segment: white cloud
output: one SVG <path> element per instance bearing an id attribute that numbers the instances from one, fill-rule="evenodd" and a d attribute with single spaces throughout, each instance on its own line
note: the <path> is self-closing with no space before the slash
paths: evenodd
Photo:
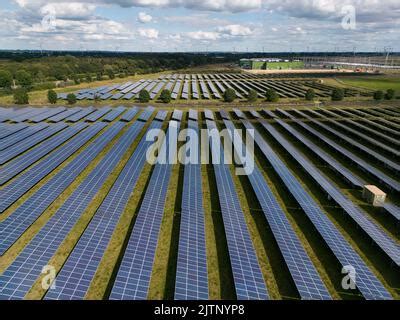
<path id="1" fill-rule="evenodd" d="M 138 15 L 138 20 L 139 22 L 144 24 L 147 23 L 151 22 L 153 19 L 153 17 L 151 15 L 147 14 L 144 12 L 140 12 Z"/>
<path id="2" fill-rule="evenodd" d="M 196 31 L 192 32 L 188 32 L 187 35 L 190 39 L 197 40 L 217 40 L 220 36 L 221 35 L 217 32 L 203 31 Z"/>
<path id="3" fill-rule="evenodd" d="M 138 32 L 141 37 L 151 39 L 157 39 L 159 35 L 159 31 L 155 29 L 151 28 L 145 29 L 141 28 L 137 30 L 139 31 Z"/>
<path id="4" fill-rule="evenodd" d="M 221 27 L 218 27 L 217 30 L 220 33 L 225 34 L 231 36 L 248 36 L 252 34 L 254 32 L 249 27 L 237 24 L 233 24 L 235 25 L 229 25 Z"/>

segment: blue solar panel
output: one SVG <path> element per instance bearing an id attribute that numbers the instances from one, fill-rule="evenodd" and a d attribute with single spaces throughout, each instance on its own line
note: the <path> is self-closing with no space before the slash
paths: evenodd
<path id="1" fill-rule="evenodd" d="M 270 226 L 279 247 L 287 265 L 293 280 L 302 299 L 330 300 L 331 297 L 326 287 L 302 245 L 285 214 L 256 164 L 255 165 L 252 172 L 247 175 L 265 216 Z M 240 156 L 245 148 L 240 137 L 234 138 L 234 149 Z M 232 138 L 234 135 L 235 127 L 231 121 L 225 120 L 224 122 L 230 133 Z"/>
<path id="2" fill-rule="evenodd" d="M 118 107 L 114 109 L 105 116 L 102 121 L 111 122 L 113 121 L 123 113 L 126 109 L 125 107 L 121 106 Z"/>
<path id="3" fill-rule="evenodd" d="M 79 241 L 63 266 L 56 279 L 57 285 L 55 289 L 50 289 L 44 299 L 76 300 L 84 298 L 87 292 L 108 245 L 119 220 L 125 209 L 129 199 L 136 185 L 143 168 L 146 162 L 146 152 L 152 141 L 146 141 L 146 137 L 143 137 L 133 154 L 127 163 L 105 199 L 97 210 L 90 223 L 85 230 Z M 162 123 L 155 121 L 148 129 L 161 129 Z M 146 124 L 139 122 L 142 127 Z"/>
<path id="4" fill-rule="evenodd" d="M 3 139 L 26 128 L 27 128 L 27 125 L 25 124 L 20 123 L 18 124 L 4 124 L 0 130 L 0 139 Z"/>
<path id="5" fill-rule="evenodd" d="M 3 236 L 0 240 L 0 255 L 4 254 L 11 246 L 25 231 L 76 178 L 122 129 L 125 125 L 121 123 L 117 123 L 98 138 L 87 148 L 69 163 L 66 167 L 62 169 L 42 187 L 30 197 L 0 224 L 0 232 Z M 77 136 L 75 149 L 81 147 L 102 130 L 106 125 L 102 123 L 96 123 L 81 134 Z"/>
<path id="6" fill-rule="evenodd" d="M 269 299 L 269 295 L 267 289 L 258 261 L 257 257 L 240 204 L 238 196 L 235 189 L 233 180 L 228 166 L 224 164 L 224 154 L 222 146 L 217 147 L 213 142 L 220 139 L 218 131 L 213 121 L 207 120 L 207 126 L 210 136 L 213 137 L 210 141 L 210 146 L 212 153 L 213 164 L 219 199 L 228 247 L 237 298 L 240 300 L 262 300 Z"/>
<path id="7" fill-rule="evenodd" d="M 110 107 L 103 107 L 92 113 L 85 118 L 85 121 L 92 122 L 94 122 L 98 120 L 104 116 L 106 114 L 112 110 L 112 108 Z"/>
<path id="8" fill-rule="evenodd" d="M 352 185 L 359 188 L 363 188 L 366 183 L 359 177 L 354 175 L 350 170 L 343 166 L 335 159 L 316 145 L 290 125 L 286 123 L 279 119 L 274 120 L 279 124 L 301 143 L 305 145 L 309 150 L 315 154 L 324 161 L 334 170 Z M 289 114 L 283 110 L 278 109 L 282 114 L 290 116 Z"/>
<path id="9" fill-rule="evenodd" d="M 297 161 L 302 167 L 324 191 L 328 193 L 331 198 L 355 221 L 358 225 L 388 256 L 397 266 L 400 266 L 400 247 L 391 237 L 386 234 L 384 230 L 373 222 L 373 220 L 364 213 L 334 185 L 324 176 L 318 168 L 309 161 L 290 143 L 268 123 L 265 121 L 260 122 L 264 128 L 275 138 L 278 143 L 282 145 L 295 161 Z"/>
<path id="10" fill-rule="evenodd" d="M 149 107 L 145 109 L 144 110 L 140 115 L 138 119 L 138 120 L 143 121 L 148 121 L 152 115 L 155 109 L 154 107 Z"/>
<path id="11" fill-rule="evenodd" d="M 180 110 L 174 110 L 173 114 L 171 119 L 173 120 L 180 121 L 182 120 L 183 112 Z"/>
<path id="12" fill-rule="evenodd" d="M 40 145 L 10 162 L 2 168 L 0 170 L 0 185 L 2 185 L 37 161 L 46 156 L 52 151 L 61 145 L 86 127 L 86 125 L 80 124 L 68 128 L 59 134 L 48 140 L 44 142 Z"/>
<path id="13" fill-rule="evenodd" d="M 14 117 L 10 118 L 10 121 L 15 123 L 22 122 L 29 120 L 34 117 L 40 114 L 45 113 L 49 110 L 46 108 L 32 108 L 29 112 L 18 114 Z"/>
<path id="14" fill-rule="evenodd" d="M 128 109 L 123 115 L 122 114 L 121 121 L 129 122 L 133 120 L 133 119 L 139 111 L 140 110 L 136 107 L 135 107 Z"/>
<path id="15" fill-rule="evenodd" d="M 197 121 L 198 119 L 198 112 L 196 110 L 190 109 L 189 112 L 188 118 L 192 120 L 193 120 Z"/>
<path id="16" fill-rule="evenodd" d="M 357 253 L 350 245 L 309 194 L 305 190 L 297 179 L 280 159 L 271 147 L 261 136 L 250 122 L 246 120 L 241 120 L 246 128 L 254 130 L 254 139 L 259 148 L 281 179 L 284 184 L 308 217 L 333 253 L 343 267 L 350 266 L 354 267 L 357 275 L 356 285 L 362 294 L 367 299 L 392 299 L 392 297 L 379 280 L 370 270 Z"/>
<path id="17" fill-rule="evenodd" d="M 139 133 L 142 125 L 136 123 L 130 127 L 94 169 L 90 173 L 72 194 L 49 220 L 0 277 L 0 299 L 23 299 L 35 281 L 41 274 L 42 268 L 47 265 L 49 261 L 91 202 L 111 173 L 116 167 Z"/>
<path id="18" fill-rule="evenodd" d="M 61 113 L 67 109 L 64 107 L 59 107 L 57 108 L 49 109 L 48 111 L 40 114 L 31 118 L 30 121 L 36 123 L 42 122 L 43 121 L 51 117 Z"/>
<path id="19" fill-rule="evenodd" d="M 204 216 L 201 171 L 201 164 L 185 164 L 182 196 L 180 229 L 175 289 L 175 300 L 208 300 L 208 282 Z M 195 131 L 199 134 L 198 126 L 197 122 L 189 120 L 188 128 Z M 198 154 L 200 154 L 200 146 L 198 146 Z"/>
<path id="20" fill-rule="evenodd" d="M 55 122 L 59 122 L 81 111 L 82 109 L 78 107 L 74 107 L 74 108 L 69 109 L 48 119 L 47 120 L 47 121 L 57 123 Z"/>
<path id="21" fill-rule="evenodd" d="M 45 123 L 41 123 L 34 126 L 30 126 L 26 128 L 23 130 L 19 131 L 14 134 L 9 136 L 6 138 L 0 140 L 0 151 L 1 151 L 9 147 L 14 145 L 19 142 L 46 128 L 50 126 L 49 125 Z"/>
<path id="22" fill-rule="evenodd" d="M 92 107 L 87 107 L 89 108 L 84 108 L 79 112 L 72 115 L 65 119 L 67 120 L 64 121 L 71 122 L 77 122 L 82 119 L 96 110 L 96 109 Z"/>
<path id="23" fill-rule="evenodd" d="M 0 213 L 5 211 L 8 207 L 20 198 L 24 194 L 50 173 L 73 154 L 87 141 L 82 135 L 86 135 L 90 137 L 93 130 L 83 131 L 82 133 L 68 141 L 62 146 L 27 171 L 21 174 L 0 190 Z M 79 131 L 87 125 L 84 124 L 77 124 L 77 128 Z M 71 133 L 76 132 L 76 129 L 71 128 Z M 99 127 L 97 124 L 95 128 Z"/>
<path id="24" fill-rule="evenodd" d="M 69 126 L 63 123 L 61 124 L 57 124 L 40 131 L 35 134 L 29 139 L 21 141 L 3 151 L 0 151 L 0 164 L 2 165 L 11 160 L 15 158 L 26 151 L 39 144 L 47 139 L 52 136 L 68 127 Z M 4 172 L 3 168 L 0 172 Z"/>
<path id="25" fill-rule="evenodd" d="M 168 160 L 166 164 L 157 163 L 154 168 L 142 203 L 138 214 L 126 249 L 110 296 L 110 300 L 143 300 L 147 298 L 155 253 L 157 245 L 159 232 L 164 211 L 164 208 L 172 167 Z M 171 132 L 171 127 L 177 127 L 179 131 L 180 123 L 171 120 L 167 136 L 163 142 L 168 151 L 169 144 L 168 143 Z"/>
<path id="26" fill-rule="evenodd" d="M 400 183 L 394 179 L 378 169 L 368 163 L 348 150 L 341 146 L 331 139 L 327 137 L 319 131 L 315 130 L 308 125 L 296 119 L 295 121 L 301 126 L 313 135 L 347 158 L 351 161 L 355 163 L 361 168 L 377 178 L 378 178 L 379 182 L 384 184 L 390 188 L 400 192 Z M 347 137 L 323 124 L 299 111 L 292 110 L 304 117 L 311 122 L 315 124 L 324 129 L 325 129 L 343 139 L 347 138 Z"/>

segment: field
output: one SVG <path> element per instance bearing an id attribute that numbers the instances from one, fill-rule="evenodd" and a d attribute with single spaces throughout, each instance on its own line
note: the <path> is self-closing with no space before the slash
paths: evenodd
<path id="1" fill-rule="evenodd" d="M 321 299 L 400 299 L 400 234 L 399 167 L 400 108 L 393 106 L 378 107 L 363 106 L 315 108 L 301 106 L 244 108 L 238 109 L 211 107 L 207 110 L 200 106 L 175 109 L 133 107 L 124 102 L 125 107 L 113 108 L 58 107 L 46 108 L 0 108 L 0 223 L 2 234 L 0 241 L 0 298 L 7 299 L 228 299 L 272 299 L 276 300 Z M 173 136 L 174 123 L 181 129 L 255 129 L 255 170 L 249 175 L 236 175 L 239 164 L 180 164 L 149 164 L 144 156 L 152 144 L 144 138 L 150 129 L 159 129 Z M 362 196 L 365 184 L 376 185 L 388 195 L 380 208 L 374 206 Z M 357 278 L 355 290 L 342 287 L 343 267 L 355 267 Z M 54 288 L 45 287 L 52 272 L 57 275 Z"/>
<path id="2" fill-rule="evenodd" d="M 400 80 L 398 75 L 390 76 L 366 77 L 355 77 L 337 78 L 346 85 L 361 88 L 373 90 L 381 90 L 385 91 L 388 89 L 393 89 L 400 93 Z"/>

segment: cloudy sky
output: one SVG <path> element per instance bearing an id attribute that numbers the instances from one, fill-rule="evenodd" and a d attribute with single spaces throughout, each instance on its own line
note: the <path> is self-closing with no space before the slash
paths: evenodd
<path id="1" fill-rule="evenodd" d="M 400 51 L 400 0 L 113 0 L 0 0 L 0 49 L 51 49 L 133 51 L 263 51 L 351 51 L 355 48 L 359 51 L 375 51 L 390 47 L 396 51 Z"/>

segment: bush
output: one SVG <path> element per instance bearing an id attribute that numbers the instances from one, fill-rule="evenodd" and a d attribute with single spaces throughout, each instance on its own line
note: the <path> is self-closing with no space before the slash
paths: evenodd
<path id="1" fill-rule="evenodd" d="M 332 101 L 342 101 L 344 98 L 344 90 L 339 88 L 335 88 L 332 92 L 332 93 L 331 97 Z"/>
<path id="2" fill-rule="evenodd" d="M 272 102 L 277 102 L 279 101 L 279 97 L 278 93 L 274 90 L 272 89 L 268 89 L 265 94 L 266 98 L 267 101 Z"/>
<path id="3" fill-rule="evenodd" d="M 385 95 L 385 99 L 387 100 L 391 100 L 395 98 L 395 91 L 392 89 L 388 89 Z"/>
<path id="4" fill-rule="evenodd" d="M 96 79 L 97 81 L 101 81 L 102 79 L 102 75 L 99 73 L 96 74 Z"/>
<path id="5" fill-rule="evenodd" d="M 76 94 L 71 93 L 67 95 L 67 100 L 70 105 L 75 104 L 77 100 L 76 96 L 74 95 Z"/>
<path id="6" fill-rule="evenodd" d="M 257 100 L 258 96 L 258 95 L 257 91 L 256 91 L 252 89 L 251 89 L 248 94 L 247 99 L 250 102 L 255 102 Z"/>
<path id="7" fill-rule="evenodd" d="M 139 94 L 139 101 L 142 103 L 146 103 L 150 101 L 150 96 L 148 91 L 144 89 L 142 89 Z"/>
<path id="8" fill-rule="evenodd" d="M 312 89 L 308 89 L 305 94 L 305 99 L 308 101 L 313 101 L 315 98 L 315 91 Z"/>
<path id="9" fill-rule="evenodd" d="M 160 100 L 164 103 L 169 103 L 171 100 L 171 92 L 168 90 L 166 89 L 162 91 L 160 96 Z"/>
<path id="10" fill-rule="evenodd" d="M 385 95 L 383 91 L 379 90 L 379 91 L 374 92 L 373 99 L 379 101 L 377 100 L 381 100 L 383 99 Z"/>
<path id="11" fill-rule="evenodd" d="M 115 75 L 113 71 L 114 70 L 109 69 L 107 70 L 106 71 L 106 72 L 110 80 L 111 78 L 111 80 L 115 79 Z"/>
<path id="12" fill-rule="evenodd" d="M 236 98 L 236 93 L 234 89 L 230 88 L 228 88 L 224 93 L 223 95 L 225 103 L 226 102 L 233 102 Z"/>
<path id="13" fill-rule="evenodd" d="M 92 77 L 89 73 L 86 77 L 86 82 L 90 83 L 91 81 L 92 83 Z"/>
<path id="14" fill-rule="evenodd" d="M 5 88 L 10 88 L 12 85 L 12 77 L 11 73 L 5 70 L 0 70 L 0 87 Z"/>
<path id="15" fill-rule="evenodd" d="M 29 97 L 26 89 L 21 88 L 14 91 L 14 103 L 17 104 L 29 104 Z"/>
<path id="16" fill-rule="evenodd" d="M 58 96 L 57 98 L 57 93 L 53 90 L 49 90 L 47 94 L 49 103 L 54 104 L 58 103 L 57 102 Z"/>

